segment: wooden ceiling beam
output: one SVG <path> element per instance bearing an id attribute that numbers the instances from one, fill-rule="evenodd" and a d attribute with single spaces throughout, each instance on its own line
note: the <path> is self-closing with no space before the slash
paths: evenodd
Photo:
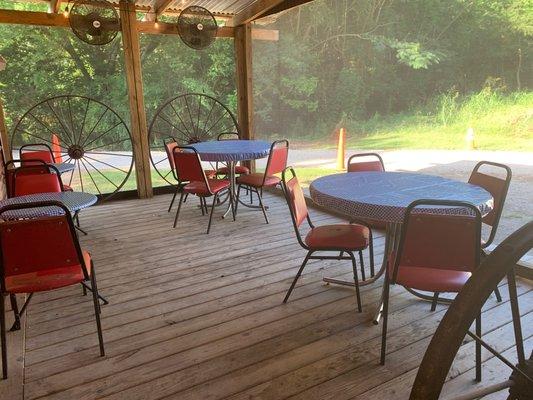
<path id="1" fill-rule="evenodd" d="M 235 15 L 231 21 L 230 25 L 236 27 L 250 22 L 282 3 L 285 0 L 257 0 L 252 3 L 246 7 L 241 11 Z"/>
<path id="2" fill-rule="evenodd" d="M 155 14 L 156 18 L 162 15 L 165 11 L 170 5 L 173 1 L 174 0 L 154 0 L 153 4 L 151 8 Z"/>
<path id="3" fill-rule="evenodd" d="M 68 17 L 66 17 L 62 14 L 56 14 L 41 12 L 22 11 L 14 10 L 8 10 L 0 9 L 0 23 L 14 24 L 31 25 L 46 26 L 69 27 L 69 22 Z"/>
<path id="4" fill-rule="evenodd" d="M 290 9 L 310 2 L 314 0 L 284 0 L 283 2 L 263 13 L 256 18 L 257 19 L 265 17 L 279 13 Z"/>

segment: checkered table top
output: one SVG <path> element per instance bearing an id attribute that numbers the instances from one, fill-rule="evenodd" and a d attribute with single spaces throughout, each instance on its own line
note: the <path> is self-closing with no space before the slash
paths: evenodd
<path id="1" fill-rule="evenodd" d="M 437 176 L 406 172 L 351 172 L 324 176 L 313 181 L 310 186 L 310 193 L 314 202 L 324 207 L 354 218 L 366 218 L 391 223 L 402 223 L 406 207 L 415 200 L 421 199 L 452 200 L 468 202 L 476 206 L 484 216 L 493 209 L 493 199 L 490 193 L 480 187 L 470 184 Z M 445 207 L 432 207 L 428 211 L 434 213 L 456 214 L 466 212 L 462 209 Z"/>
<path id="2" fill-rule="evenodd" d="M 22 196 L 15 197 L 0 201 L 0 209 L 8 205 L 32 203 L 37 202 L 56 201 L 64 204 L 71 212 L 75 212 L 93 205 L 97 202 L 97 197 L 93 194 L 82 192 L 63 192 L 59 193 L 45 193 Z M 32 218 L 44 216 L 62 215 L 64 213 L 59 207 L 50 207 L 28 208 L 17 210 L 8 211 L 2 214 L 2 219 L 17 219 Z"/>
<path id="3" fill-rule="evenodd" d="M 250 160 L 263 158 L 268 156 L 270 152 L 271 143 L 260 140 L 222 140 L 218 141 L 209 141 L 186 145 L 195 148 L 199 154 L 202 161 L 221 162 Z"/>

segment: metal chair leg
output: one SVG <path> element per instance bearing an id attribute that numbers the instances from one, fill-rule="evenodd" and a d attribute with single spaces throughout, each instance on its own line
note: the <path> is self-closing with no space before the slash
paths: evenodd
<path id="1" fill-rule="evenodd" d="M 359 282 L 358 278 L 356 260 L 354 254 L 350 251 L 351 252 L 346 252 L 349 254 L 352 261 L 353 277 L 356 291 L 357 307 L 359 312 L 362 312 L 362 308 L 360 294 Z"/>
<path id="2" fill-rule="evenodd" d="M 480 383 L 482 378 L 481 365 L 481 345 L 476 339 L 475 344 L 475 360 L 476 364 L 475 368 L 476 374 L 475 380 Z M 481 319 L 481 311 L 480 313 L 476 319 L 475 324 L 476 335 L 477 335 L 480 339 L 482 334 Z"/>
<path id="3" fill-rule="evenodd" d="M 436 308 L 439 298 L 439 292 L 435 292 L 434 295 L 431 306 L 431 310 L 432 312 L 436 310 Z"/>
<path id="4" fill-rule="evenodd" d="M 189 193 L 186 193 L 184 197 L 183 203 L 187 203 L 186 202 L 188 198 Z"/>
<path id="5" fill-rule="evenodd" d="M 237 214 L 238 207 L 240 196 L 241 186 L 239 183 L 237 190 L 236 198 L 235 203 L 235 207 L 234 211 L 235 213 L 235 217 Z"/>
<path id="6" fill-rule="evenodd" d="M 385 276 L 383 290 L 383 305 L 382 316 L 383 318 L 382 337 L 381 349 L 380 364 L 385 366 L 386 348 L 387 329 L 388 319 L 389 297 L 390 286 L 389 288 L 389 282 L 388 271 L 386 271 Z"/>
<path id="7" fill-rule="evenodd" d="M 370 271 L 371 277 L 374 277 L 375 275 L 374 262 L 374 258 L 373 239 L 373 235 L 372 230 L 370 230 L 369 245 L 369 255 L 370 267 Z"/>
<path id="8" fill-rule="evenodd" d="M 363 281 L 366 280 L 365 274 L 364 263 L 362 251 L 361 250 L 357 253 L 359 253 L 360 267 L 362 278 Z"/>
<path id="9" fill-rule="evenodd" d="M 502 302 L 502 299 L 501 294 L 498 287 L 496 287 L 494 291 L 495 297 L 496 295 L 497 302 Z"/>
<path id="10" fill-rule="evenodd" d="M 263 203 L 262 196 L 259 191 L 256 191 L 259 201 L 266 223 L 269 224 L 269 221 L 266 212 L 266 210 Z M 262 194 L 262 189 L 261 192 Z"/>
<path id="11" fill-rule="evenodd" d="M 10 331 L 15 331 L 20 330 L 21 326 L 20 321 L 20 312 L 19 312 L 17 300 L 15 294 L 10 294 L 9 297 L 10 297 L 10 301 L 14 316 L 14 322 L 11 328 L 10 327 Z"/>
<path id="12" fill-rule="evenodd" d="M 170 212 L 173 205 L 178 192 L 180 188 L 179 184 L 176 188 L 175 192 L 174 193 L 168 209 L 168 212 Z"/>
<path id="13" fill-rule="evenodd" d="M 312 253 L 313 252 L 308 252 L 297 273 L 289 289 L 284 298 L 283 303 L 287 302 L 295 286 L 305 267 Z"/>
<path id="14" fill-rule="evenodd" d="M 180 196 L 179 204 L 178 206 L 178 210 L 177 210 L 174 222 L 173 228 L 176 228 L 177 223 L 180 211 L 182 204 L 184 193 L 182 192 Z"/>
<path id="15" fill-rule="evenodd" d="M 209 220 L 207 231 L 206 233 L 209 234 L 211 226 L 213 214 L 214 212 L 216 202 L 218 198 L 219 193 L 216 193 L 214 196 L 211 210 Z"/>
<path id="16" fill-rule="evenodd" d="M 94 307 L 98 338 L 99 342 L 100 354 L 101 356 L 105 356 L 104 344 L 101 324 L 100 315 L 101 311 L 100 309 L 100 305 L 98 300 L 99 296 L 98 291 L 96 280 L 96 274 L 94 265 L 91 261 L 91 283 L 93 298 L 93 303 Z"/>
<path id="17" fill-rule="evenodd" d="M 5 300 L 4 295 L 0 293 L 0 337 L 2 357 L 2 375 L 3 379 L 7 379 L 7 349 L 6 332 L 5 309 Z"/>

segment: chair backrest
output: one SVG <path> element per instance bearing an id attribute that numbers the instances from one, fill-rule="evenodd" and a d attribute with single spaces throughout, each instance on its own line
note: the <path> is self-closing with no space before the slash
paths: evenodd
<path id="1" fill-rule="evenodd" d="M 14 197 L 14 185 L 15 173 L 20 166 L 22 162 L 21 160 L 14 159 L 4 163 L 6 191 L 8 197 Z M 48 170 L 47 165 L 44 161 L 36 159 L 30 159 L 26 161 L 28 161 L 29 165 L 26 165 L 23 171 L 19 172 L 19 174 L 31 174 L 40 173 L 44 171 L 47 172 Z"/>
<path id="2" fill-rule="evenodd" d="M 172 171 L 174 172 L 175 170 L 175 165 L 173 156 L 173 152 L 174 148 L 178 147 L 178 144 L 175 138 L 171 137 L 166 140 L 164 140 L 164 145 L 168 160 Z"/>
<path id="3" fill-rule="evenodd" d="M 288 152 L 289 148 L 289 144 L 288 140 L 279 140 L 272 143 L 265 171 L 265 177 L 280 173 L 287 167 Z"/>
<path id="4" fill-rule="evenodd" d="M 32 160 L 38 159 L 50 164 L 55 163 L 55 159 L 54 154 L 50 146 L 46 144 L 40 143 L 36 143 L 34 144 L 27 144 L 20 147 L 19 152 L 19 158 L 23 161 L 23 165 L 31 165 Z"/>
<path id="5" fill-rule="evenodd" d="M 224 132 L 226 133 L 221 133 L 217 136 L 217 140 L 239 140 L 241 139 L 239 133 L 235 132 Z"/>
<path id="6" fill-rule="evenodd" d="M 12 184 L 12 190 L 13 196 L 19 196 L 43 193 L 55 193 L 64 191 L 64 189 L 59 172 L 54 166 L 46 164 L 38 165 L 35 162 L 30 165 L 22 165 L 14 170 Z"/>
<path id="7" fill-rule="evenodd" d="M 358 153 L 360 154 L 355 154 L 349 157 L 347 164 L 347 172 L 359 172 L 374 171 L 381 172 L 385 171 L 384 163 L 382 158 L 379 154 L 375 153 Z"/>
<path id="8" fill-rule="evenodd" d="M 200 156 L 194 147 L 182 146 L 178 146 L 173 149 L 173 158 L 178 178 L 180 181 L 199 182 L 203 182 L 209 187 L 205 173 L 202 167 Z"/>
<path id="9" fill-rule="evenodd" d="M 405 212 L 398 251 L 395 259 L 393 281 L 395 283 L 399 265 L 406 266 L 465 271 L 473 271 L 479 266 L 480 251 L 481 215 L 478 209 L 470 203 L 456 201 L 436 200 L 417 200 L 409 205 Z M 435 209 L 449 209 L 448 213 L 436 213 Z"/>
<path id="10" fill-rule="evenodd" d="M 471 174 L 468 182 L 471 184 L 482 187 L 492 195 L 494 202 L 493 208 L 488 214 L 483 217 L 482 221 L 492 228 L 488 239 L 485 245 L 489 244 L 493 241 L 502 212 L 510 184 L 512 173 L 511 169 L 507 165 L 486 161 L 480 161 L 474 168 Z M 500 177 L 486 174 L 478 171 L 483 166 L 490 166 L 499 168 L 505 171 L 505 177 Z"/>
<path id="11" fill-rule="evenodd" d="M 0 209 L 0 218 L 7 211 L 29 208 L 52 207 L 61 215 L 53 216 L 46 216 L 21 220 L 8 220 L 0 223 L 0 271 L 3 286 L 6 277 L 24 274 L 41 272 L 46 270 L 79 265 L 82 269 L 86 278 L 88 278 L 87 267 L 84 263 L 82 252 L 80 247 L 70 213 L 63 204 L 56 202 L 39 202 L 8 206 Z"/>
<path id="12" fill-rule="evenodd" d="M 304 194 L 298 180 L 295 172 L 292 167 L 288 167 L 282 171 L 282 187 L 288 206 L 295 231 L 299 242 L 305 247 L 300 235 L 299 228 L 306 218 L 311 227 L 313 227 L 310 218 Z"/>

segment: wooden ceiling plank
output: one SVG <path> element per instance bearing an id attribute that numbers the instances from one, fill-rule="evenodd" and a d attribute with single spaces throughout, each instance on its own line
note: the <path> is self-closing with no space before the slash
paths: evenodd
<path id="1" fill-rule="evenodd" d="M 0 12 L 0 23 L 29 25 L 48 26 L 69 27 L 69 19 L 62 14 L 54 14 L 43 12 L 22 11 L 16 10 L 8 10 L 2 9 Z"/>

